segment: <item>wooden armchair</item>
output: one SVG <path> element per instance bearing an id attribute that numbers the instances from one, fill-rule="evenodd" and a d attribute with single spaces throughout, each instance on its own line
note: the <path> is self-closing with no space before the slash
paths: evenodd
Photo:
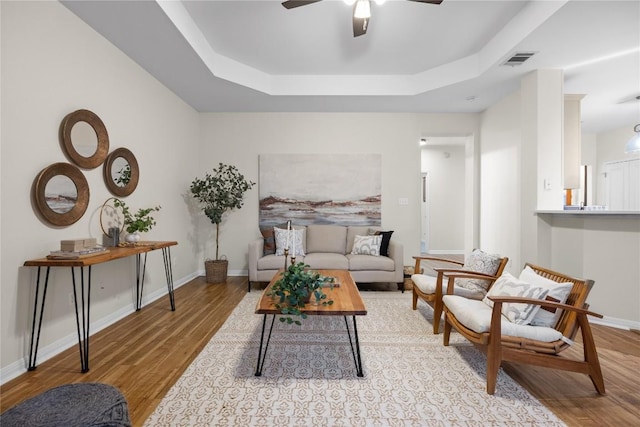
<path id="1" fill-rule="evenodd" d="M 442 298 L 444 294 L 444 286 L 446 286 L 444 279 L 454 273 L 456 278 L 473 279 L 483 279 L 487 281 L 487 290 L 502 273 L 508 262 L 508 257 L 499 258 L 499 264 L 496 270 L 492 274 L 462 269 L 464 262 L 441 258 L 428 256 L 412 256 L 415 261 L 414 273 L 411 278 L 413 283 L 413 293 L 412 308 L 416 311 L 418 298 L 420 298 L 433 308 L 434 313 L 433 326 L 433 333 L 438 335 L 440 327 L 440 322 L 443 310 Z M 434 261 L 440 263 L 448 263 L 452 266 L 443 268 L 432 268 L 437 273 L 437 277 L 421 274 L 421 260 Z M 478 299 L 482 299 L 487 291 L 477 291 L 462 287 L 453 285 L 453 293 L 467 298 Z"/>
<path id="2" fill-rule="evenodd" d="M 493 302 L 493 309 L 481 301 L 468 301 L 451 294 L 451 283 L 448 287 L 447 294 L 443 297 L 445 317 L 443 344 L 448 347 L 452 327 L 487 354 L 487 393 L 494 395 L 499 367 L 503 361 L 523 363 L 586 374 L 589 376 L 598 393 L 605 394 L 604 382 L 594 341 L 587 316 L 602 317 L 601 315 L 588 311 L 587 297 L 594 283 L 590 280 L 575 278 L 527 263 L 536 274 L 561 285 L 568 282 L 573 284 L 564 304 L 543 299 L 526 298 L 510 296 L 488 296 Z M 542 326 L 520 325 L 511 322 L 502 314 L 503 304 L 521 303 L 541 305 L 541 309 L 562 310 L 553 327 Z M 579 328 L 581 330 L 583 349 L 583 361 L 558 355 L 572 344 Z"/>

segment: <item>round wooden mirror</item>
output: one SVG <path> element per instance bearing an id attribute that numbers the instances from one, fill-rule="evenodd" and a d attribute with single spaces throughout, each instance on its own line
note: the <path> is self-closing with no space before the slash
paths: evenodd
<path id="1" fill-rule="evenodd" d="M 103 167 L 103 173 L 106 186 L 112 194 L 120 197 L 124 197 L 130 195 L 134 191 L 137 186 L 139 178 L 139 169 L 137 161 L 135 157 L 131 151 L 125 148 L 118 148 L 108 155 Z"/>
<path id="2" fill-rule="evenodd" d="M 80 170 L 74 166 L 66 163 L 55 163 L 42 170 L 36 178 L 33 196 L 37 209 L 45 220 L 54 225 L 63 226 L 72 224 L 79 220 L 87 209 L 89 198 L 89 188 L 86 179 Z"/>
<path id="3" fill-rule="evenodd" d="M 105 159 L 109 149 L 109 140 L 106 128 L 101 119 L 94 113 L 88 110 L 78 110 L 69 114 L 63 119 L 60 129 L 60 136 L 63 149 L 70 160 L 80 167 L 90 169 L 94 168 L 102 164 Z"/>

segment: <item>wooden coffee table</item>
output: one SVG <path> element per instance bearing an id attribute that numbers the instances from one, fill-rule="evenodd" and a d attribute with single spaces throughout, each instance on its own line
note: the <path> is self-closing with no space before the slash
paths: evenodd
<path id="1" fill-rule="evenodd" d="M 332 289 L 327 287 L 323 289 L 329 300 L 334 300 L 332 305 L 315 305 L 309 304 L 301 311 L 309 315 L 344 316 L 346 329 L 357 372 L 357 376 L 364 377 L 361 359 L 356 320 L 356 316 L 366 315 L 367 311 L 358 289 L 349 272 L 345 270 L 316 270 L 322 275 L 335 278 L 335 282 L 339 284 Z M 281 276 L 280 271 L 273 278 L 262 294 L 256 306 L 256 314 L 264 314 L 258 359 L 255 376 L 261 376 L 276 316 L 281 315 L 280 311 L 275 308 L 273 297 L 267 295 L 273 285 Z M 265 333 L 268 314 L 272 315 L 270 327 L 265 342 Z M 348 317 L 352 317 L 353 331 L 353 339 L 349 325 Z"/>

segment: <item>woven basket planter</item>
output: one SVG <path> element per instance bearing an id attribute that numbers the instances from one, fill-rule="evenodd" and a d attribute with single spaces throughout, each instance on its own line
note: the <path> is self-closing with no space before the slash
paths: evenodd
<path id="1" fill-rule="evenodd" d="M 228 260 L 224 259 L 219 260 L 205 260 L 206 283 L 222 283 L 226 282 L 227 278 L 228 264 Z"/>

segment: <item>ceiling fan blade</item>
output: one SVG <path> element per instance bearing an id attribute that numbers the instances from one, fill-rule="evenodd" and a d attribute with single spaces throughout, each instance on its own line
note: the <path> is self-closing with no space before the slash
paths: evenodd
<path id="1" fill-rule="evenodd" d="M 321 0 L 289 0 L 282 2 L 282 6 L 283 6 L 287 9 L 298 8 L 296 7 L 304 6 L 318 2 L 323 0 Z"/>
<path id="2" fill-rule="evenodd" d="M 366 34 L 370 18 L 358 18 L 354 16 L 353 19 L 353 29 L 354 37 L 357 37 Z"/>
<path id="3" fill-rule="evenodd" d="M 426 3 L 438 5 L 442 3 L 443 0 L 409 0 L 407 1 L 412 1 L 417 2 Z"/>

